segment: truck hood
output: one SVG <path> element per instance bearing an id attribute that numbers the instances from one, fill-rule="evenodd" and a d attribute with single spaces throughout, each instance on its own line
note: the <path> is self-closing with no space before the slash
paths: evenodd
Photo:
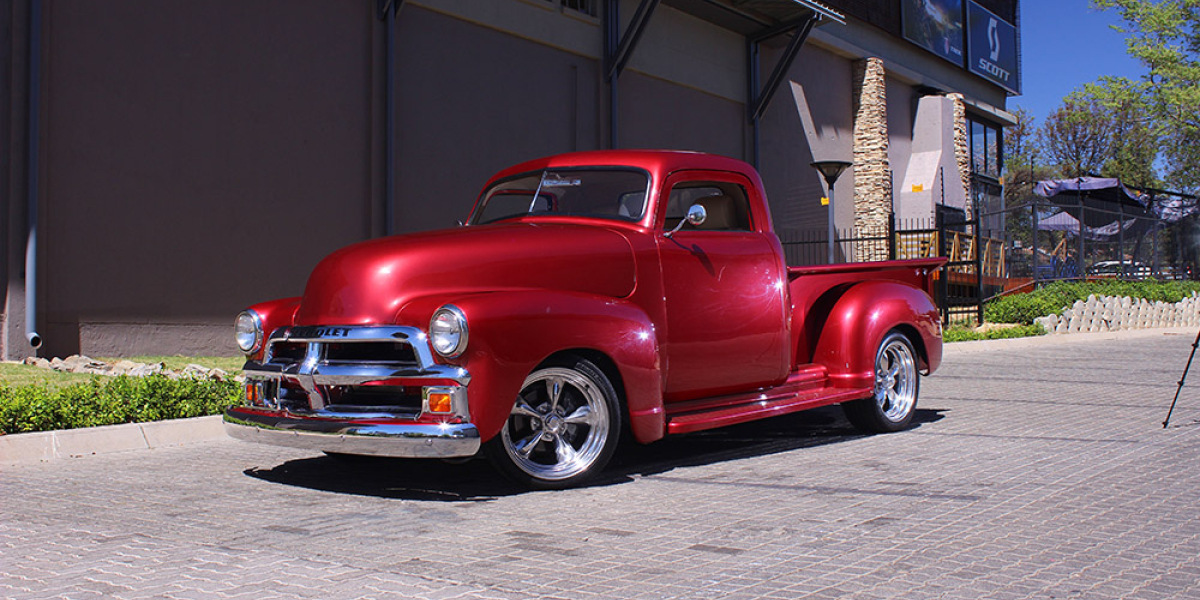
<path id="1" fill-rule="evenodd" d="M 596 226 L 563 224 L 507 223 L 457 228 L 371 240 L 342 248 L 322 260 L 311 274 L 295 318 L 296 325 L 356 325 L 393 323 L 400 309 L 413 299 L 436 294 L 452 301 L 455 294 L 541 288 L 617 297 L 627 297 L 634 289 L 636 272 L 631 248 L 622 234 Z"/>

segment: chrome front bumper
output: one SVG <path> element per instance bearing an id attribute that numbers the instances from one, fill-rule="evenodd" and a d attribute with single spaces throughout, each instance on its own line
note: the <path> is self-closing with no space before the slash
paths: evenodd
<path id="1" fill-rule="evenodd" d="M 268 339 L 263 362 L 250 361 L 243 367 L 248 395 L 246 405 L 227 409 L 224 418 L 226 432 L 232 437 L 248 441 L 328 452 L 396 457 L 465 457 L 475 455 L 481 446 L 477 428 L 471 424 L 467 391 L 471 376 L 464 368 L 436 363 L 424 333 L 412 327 L 385 326 L 350 326 L 342 327 L 288 327 L 275 330 Z M 362 405 L 346 399 L 339 391 L 357 388 L 381 393 L 385 401 L 371 400 Z M 434 412 L 429 405 L 430 393 L 450 394 L 450 411 Z M 379 361 L 368 355 L 382 343 L 402 352 L 398 360 L 394 354 Z M 293 352 L 288 356 L 274 356 L 277 344 L 288 344 Z M 414 388 L 424 391 L 415 396 L 405 390 Z"/>
<path id="2" fill-rule="evenodd" d="M 249 407 L 232 407 L 224 413 L 224 427 L 229 436 L 242 440 L 326 452 L 393 457 L 424 458 L 472 457 L 479 451 L 480 441 L 477 428 L 471 423 L 420 424 L 416 423 L 404 424 L 371 422 L 366 419 L 326 418 L 318 414 L 301 416 L 284 411 L 266 410 Z"/>

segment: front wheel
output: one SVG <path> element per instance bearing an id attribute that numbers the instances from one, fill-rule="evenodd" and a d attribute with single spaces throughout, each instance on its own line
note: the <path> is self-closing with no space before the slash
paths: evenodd
<path id="1" fill-rule="evenodd" d="M 859 429 L 868 433 L 892 432 L 908 427 L 914 415 L 919 391 L 919 378 L 913 345 L 905 335 L 895 330 L 888 334 L 881 343 L 876 355 L 874 391 L 871 397 L 844 403 L 843 408 L 849 421 Z"/>
<path id="2" fill-rule="evenodd" d="M 573 357 L 538 368 L 526 378 L 502 431 L 484 446 L 485 455 L 506 475 L 525 486 L 546 489 L 566 488 L 580 484 L 602 470 L 612 456 L 620 435 L 621 414 L 613 386 L 603 372 L 587 359 Z"/>

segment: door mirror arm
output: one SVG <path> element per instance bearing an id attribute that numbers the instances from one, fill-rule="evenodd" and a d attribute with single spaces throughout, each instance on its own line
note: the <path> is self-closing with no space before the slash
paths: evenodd
<path id="1" fill-rule="evenodd" d="M 706 221 L 707 217 L 706 209 L 701 204 L 694 204 L 689 207 L 685 218 L 681 220 L 674 229 L 664 234 L 664 237 L 670 238 L 682 228 L 685 224 L 689 223 L 694 227 L 698 227 Z"/>

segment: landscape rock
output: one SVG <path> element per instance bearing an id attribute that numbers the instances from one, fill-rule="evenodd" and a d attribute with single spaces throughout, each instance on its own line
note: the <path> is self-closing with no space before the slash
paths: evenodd
<path id="1" fill-rule="evenodd" d="M 169 370 L 164 363 L 147 364 L 128 360 L 119 360 L 113 363 L 101 361 L 82 355 L 73 355 L 63 359 L 56 357 L 49 360 L 39 357 L 28 357 L 23 360 L 24 364 L 56 371 L 111 376 L 145 377 L 155 375 L 164 375 L 173 379 L 184 377 L 196 379 L 206 379 L 243 381 L 241 376 L 231 377 L 226 371 L 219 369 L 212 369 L 196 364 L 188 364 L 181 370 Z"/>

